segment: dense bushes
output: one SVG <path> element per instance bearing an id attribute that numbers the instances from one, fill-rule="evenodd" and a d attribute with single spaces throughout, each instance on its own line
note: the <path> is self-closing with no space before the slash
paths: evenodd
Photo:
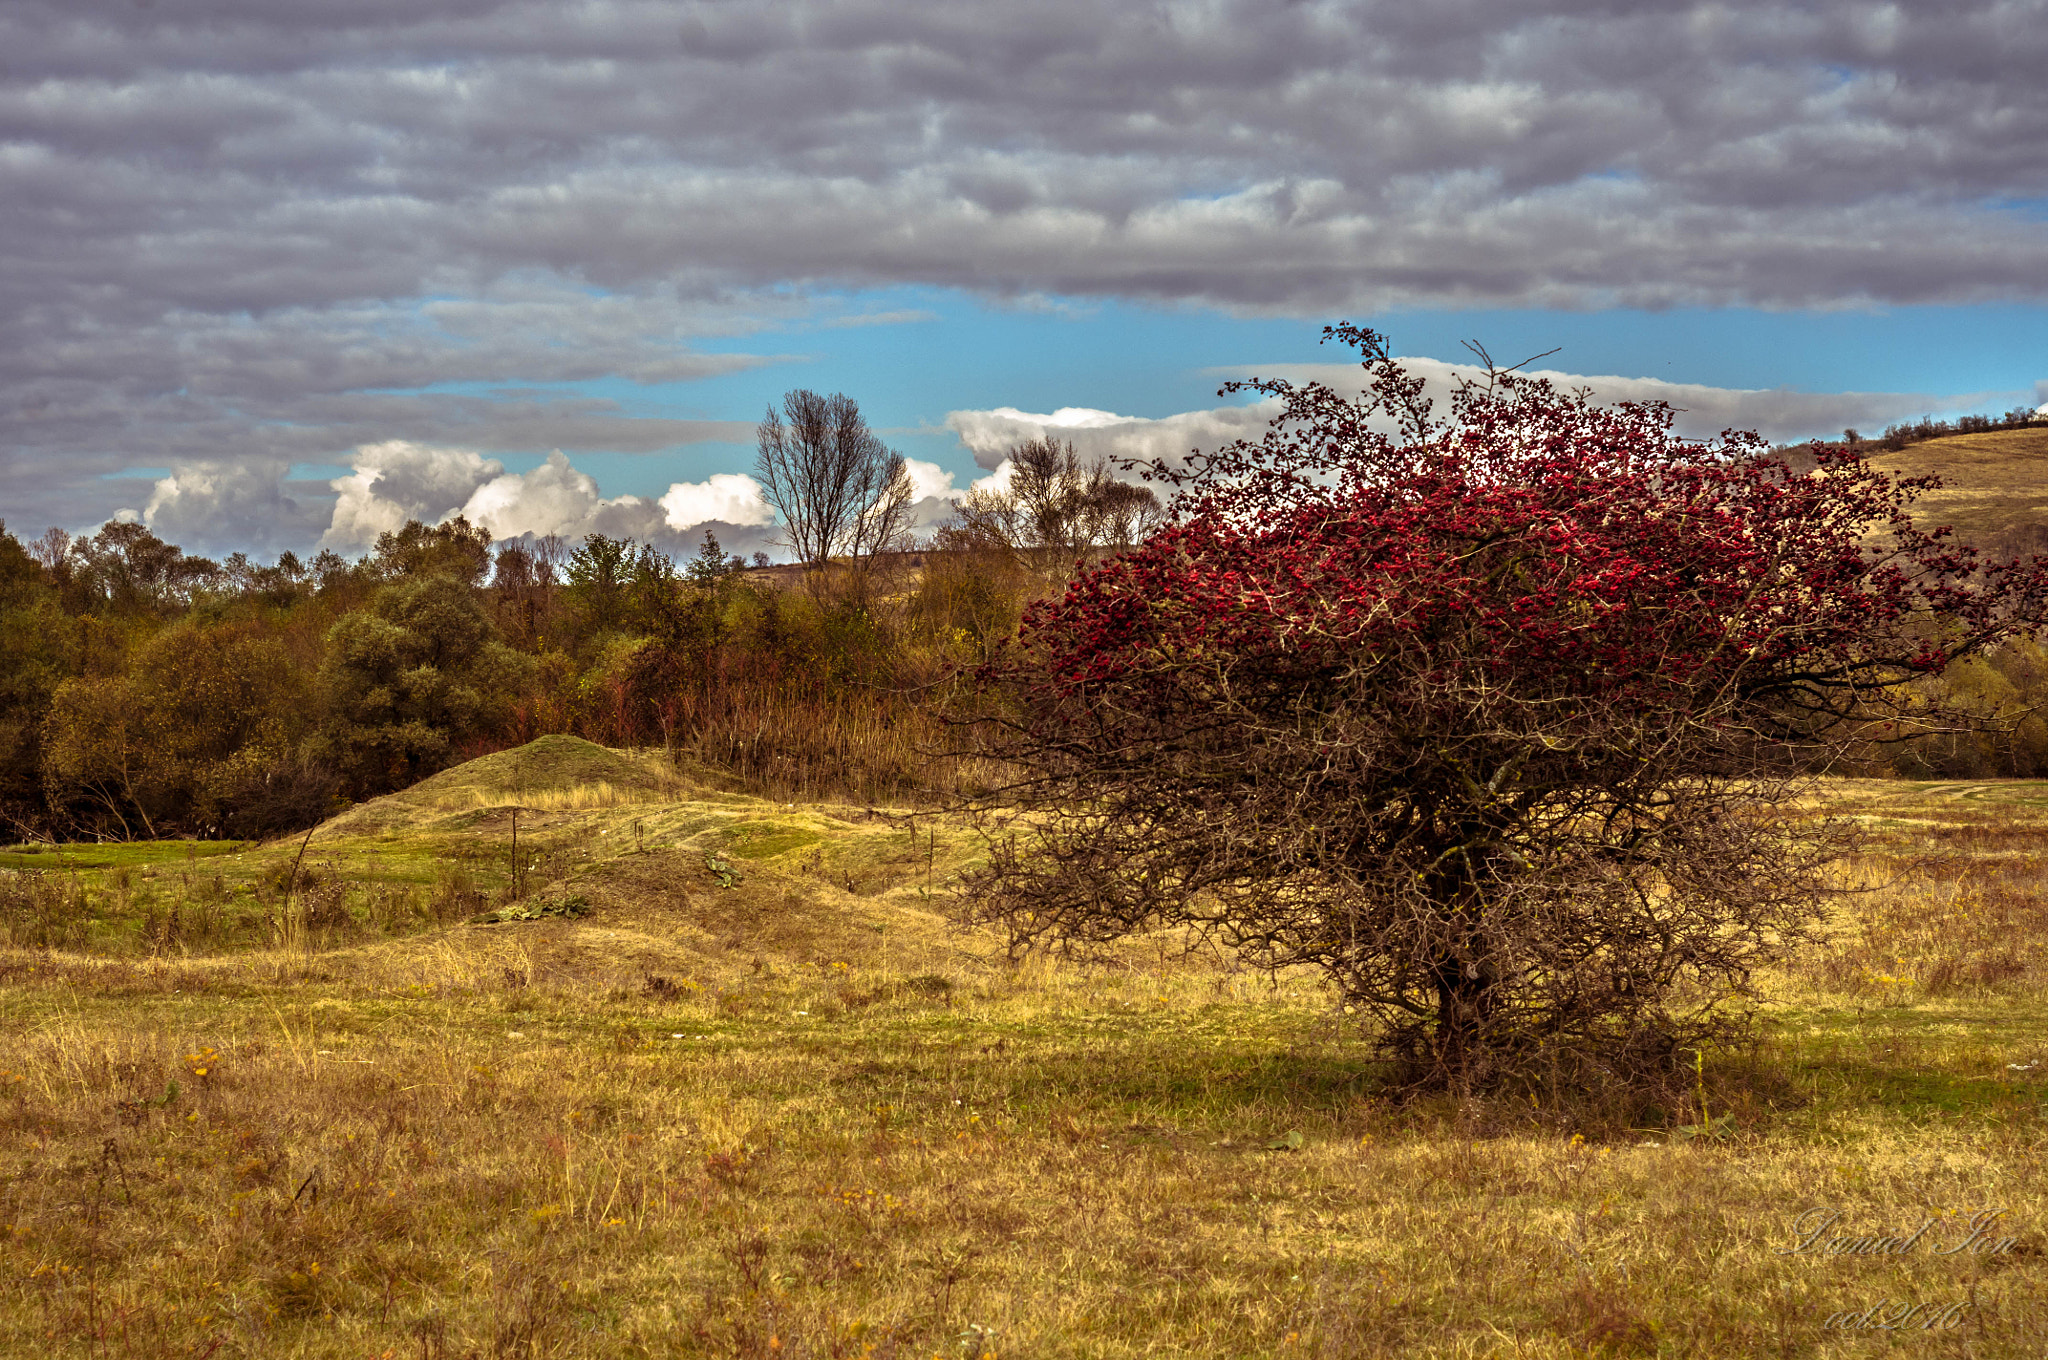
<path id="1" fill-rule="evenodd" d="M 288 759 L 306 731 L 306 687 L 282 640 L 250 621 L 210 624 L 188 617 L 137 643 L 119 674 L 78 676 L 57 686 L 42 725 L 42 769 L 49 800 L 100 832 L 157 834 L 158 827 L 212 829 L 265 770 Z"/>
<path id="2" fill-rule="evenodd" d="M 325 552 L 308 565 L 287 553 L 272 565 L 193 558 L 136 526 L 116 525 L 76 543 L 56 532 L 26 547 L 0 529 L 0 811 L 8 837 L 268 836 L 312 824 L 345 802 L 401 787 L 452 762 L 551 732 L 571 732 L 609 745 L 664 746 L 677 760 L 718 767 L 767 794 L 871 800 L 911 796 L 962 771 L 926 755 L 939 736 L 921 701 L 931 681 L 1011 628 L 1024 600 L 1049 588 L 1049 578 L 997 548 L 866 560 L 859 570 L 743 569 L 712 542 L 682 567 L 649 546 L 596 536 L 572 551 L 555 539 L 490 547 L 487 531 L 458 519 L 437 527 L 409 523 L 356 563 Z"/>
<path id="3" fill-rule="evenodd" d="M 337 771 L 353 794 L 361 796 L 408 784 L 442 767 L 463 737 L 498 732 L 515 696 L 527 688 L 536 663 L 504 646 L 475 589 L 452 575 L 430 574 L 382 586 L 368 608 L 343 615 L 329 631 L 319 676 L 327 720 L 312 742 L 311 756 Z"/>

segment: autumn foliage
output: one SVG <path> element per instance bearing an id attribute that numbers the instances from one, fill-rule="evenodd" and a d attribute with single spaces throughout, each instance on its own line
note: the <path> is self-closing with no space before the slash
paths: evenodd
<path id="1" fill-rule="evenodd" d="M 1329 973 L 1419 1079 L 1478 1081 L 1517 1071 L 1650 1073 L 1738 1016 L 1757 966 L 1816 919 L 1832 833 L 1778 816 L 1810 772 L 1853 743 L 1942 726 L 1955 718 L 1901 687 L 2033 627 L 2048 605 L 2041 566 L 1986 562 L 1909 519 L 1919 484 L 1893 481 L 1843 452 L 1799 473 L 1749 434 L 1700 443 L 1677 439 L 1660 405 L 1608 407 L 1506 371 L 1456 393 L 1442 419 L 1371 331 L 1339 326 L 1329 334 L 1364 351 L 1366 390 L 1354 399 L 1319 384 L 1239 383 L 1280 403 L 1269 436 L 1152 473 L 1179 486 L 1170 526 L 1027 613 L 1018 644 L 981 671 L 988 749 L 1030 772 L 1007 796 L 1020 828 L 972 888 L 978 916 L 1006 924 L 1017 945 L 1087 945 L 1158 925 L 1184 926 L 1266 968 L 1309 963 Z"/>

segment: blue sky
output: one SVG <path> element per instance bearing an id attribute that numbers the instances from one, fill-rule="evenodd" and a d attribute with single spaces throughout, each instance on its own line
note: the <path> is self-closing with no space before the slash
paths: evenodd
<path id="1" fill-rule="evenodd" d="M 467 511 L 506 533 L 625 533 L 686 551 L 708 524 L 735 547 L 773 547 L 775 519 L 751 481 L 751 425 L 790 387 L 847 392 L 920 468 L 929 524 L 1014 441 L 1056 427 L 1098 451 L 1171 453 L 1256 429 L 1214 390 L 1229 373 L 1330 374 L 1319 328 L 1338 319 L 1371 324 L 1440 378 L 1474 338 L 1505 362 L 1555 348 L 1542 366 L 1610 398 L 1669 397 L 1703 430 L 1745 424 L 1782 439 L 2048 399 L 2048 0 L 1508 6 L 1500 0 L 1150 0 L 1132 4 L 869 0 L 180 0 L 13 0 L 0 20 L 0 517 L 17 533 L 131 517 L 196 551 L 362 550 L 383 528 Z"/>
<path id="2" fill-rule="evenodd" d="M 1162 307 L 1083 299 L 1023 309 L 958 292 L 919 289 L 847 298 L 849 312 L 923 312 L 927 319 L 872 326 L 789 328 L 773 335 L 792 359 L 710 379 L 642 388 L 620 381 L 581 385 L 639 414 L 748 420 L 793 386 L 847 392 L 906 455 L 938 462 L 966 481 L 979 470 L 944 418 L 954 409 L 1010 406 L 1034 412 L 1086 406 L 1154 419 L 1215 404 L 1221 376 L 1272 365 L 1342 362 L 1349 354 L 1319 343 L 1323 324 L 1352 318 L 1390 335 L 1396 353 L 1469 362 L 1463 342 L 1475 339 L 1504 364 L 1556 349 L 1541 365 L 1581 374 L 1655 378 L 1727 388 L 1928 394 L 1927 414 L 1944 415 L 2048 400 L 2035 386 L 2048 372 L 2048 306 L 2005 305 L 1768 312 L 1756 309 L 1422 310 L 1356 316 L 1240 318 L 1215 309 Z M 660 455 L 585 455 L 607 489 L 655 495 L 672 480 L 750 467 L 752 445 L 716 441 Z M 1838 436 L 1839 428 L 1818 426 L 1800 435 Z"/>

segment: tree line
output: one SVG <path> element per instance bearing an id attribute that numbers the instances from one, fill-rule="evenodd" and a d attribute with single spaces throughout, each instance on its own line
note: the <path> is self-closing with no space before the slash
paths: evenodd
<path id="1" fill-rule="evenodd" d="M 933 793 L 965 776 L 963 763 L 931 756 L 951 744 L 929 701 L 941 679 L 996 657 L 1032 602 L 1061 595 L 1082 567 L 1138 545 L 1164 522 L 1159 498 L 1063 441 L 1039 438 L 1011 449 L 1008 487 L 972 491 L 949 520 L 918 539 L 908 531 L 910 488 L 902 458 L 872 434 L 851 397 L 794 391 L 760 424 L 758 468 L 796 563 L 741 562 L 707 536 L 696 556 L 678 562 L 653 545 L 598 535 L 570 544 L 553 537 L 494 543 L 486 525 L 405 523 L 360 557 L 200 558 L 130 522 L 74 538 L 57 528 L 24 542 L 0 527 L 0 828 L 8 838 L 263 837 L 307 825 L 348 802 L 402 787 L 462 759 L 557 731 L 617 745 L 659 746 L 774 794 L 875 799 Z M 2048 776 L 2048 655 L 2018 637 L 1920 682 L 1928 703 L 2018 716 L 1863 752 L 1857 771 L 1927 777 Z"/>
<path id="2" fill-rule="evenodd" d="M 1031 600 L 1061 588 L 1076 561 L 1133 543 L 1157 515 L 1157 500 L 1053 440 L 1020 446 L 1010 490 L 976 492 L 953 522 L 912 541 L 903 460 L 871 435 L 851 398 L 793 392 L 761 430 L 762 467 L 798 563 L 741 562 L 707 533 L 696 555 L 679 562 L 653 545 L 597 534 L 575 543 L 533 537 L 495 544 L 486 525 L 407 522 L 360 557 L 198 558 L 136 523 L 112 523 L 77 539 L 55 528 L 26 543 L 0 527 L 0 831 L 7 838 L 262 837 L 309 825 L 349 802 L 391 791 L 473 755 L 561 731 L 620 746 L 658 746 L 773 793 L 870 799 L 912 795 L 953 772 L 927 758 L 940 733 L 923 700 L 936 678 L 987 655 Z"/>
<path id="3" fill-rule="evenodd" d="M 1888 424 L 1882 435 L 1871 441 L 1887 451 L 1897 451 L 1910 444 L 1959 435 L 1987 433 L 1998 431 L 2048 427 L 2048 420 L 2035 408 L 2017 406 L 1999 415 L 1977 413 L 1961 415 L 1953 420 L 1940 420 L 1925 415 L 1918 422 Z M 1856 429 L 1850 428 L 1843 431 L 1844 442 L 1853 447 L 1865 443 L 1864 437 Z"/>

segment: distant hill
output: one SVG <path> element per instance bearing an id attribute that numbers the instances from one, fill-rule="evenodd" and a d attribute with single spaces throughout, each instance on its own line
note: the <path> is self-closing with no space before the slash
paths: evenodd
<path id="1" fill-rule="evenodd" d="M 1915 506 L 1915 521 L 1924 527 L 1953 525 L 1960 540 L 1995 550 L 2048 551 L 2048 429 L 2039 427 L 1957 435 L 1913 443 L 1896 451 L 1880 451 L 1868 460 L 1874 467 L 1900 476 L 1939 475 L 1943 488 L 1925 494 Z"/>

